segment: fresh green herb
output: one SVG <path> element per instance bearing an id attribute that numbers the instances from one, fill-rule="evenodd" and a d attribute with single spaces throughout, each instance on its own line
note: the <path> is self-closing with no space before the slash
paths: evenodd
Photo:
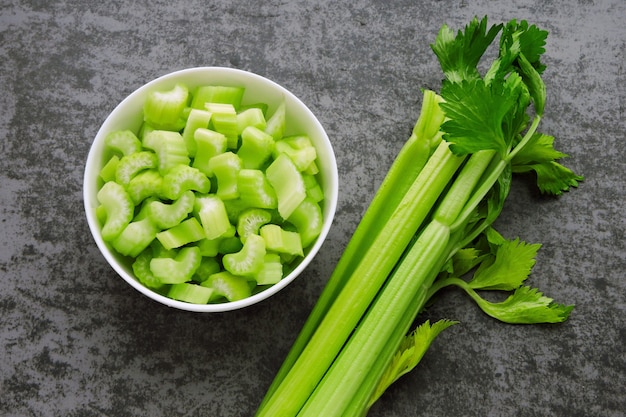
<path id="1" fill-rule="evenodd" d="M 559 195 L 583 179 L 556 161 L 567 155 L 553 150 L 551 137 L 536 132 L 544 112 L 546 90 L 540 75 L 546 67 L 540 61 L 547 33 L 524 21 L 488 27 L 487 18 L 473 20 L 457 35 L 444 25 L 432 47 L 439 60 L 445 77 L 439 94 L 425 90 L 421 112 L 411 136 L 397 157 L 344 252 L 319 299 L 257 411 L 257 416 L 362 416 L 390 384 L 417 364 L 436 336 L 455 322 L 444 320 L 431 325 L 428 321 L 410 333 L 411 326 L 420 312 L 442 287 L 457 286 L 466 291 L 484 312 L 502 321 L 512 323 L 557 323 L 566 319 L 573 307 L 558 304 L 535 289 L 523 285 L 531 270 L 539 246 L 502 238 L 491 226 L 500 213 L 509 191 L 513 172 L 536 172 L 540 190 Z M 500 34 L 499 53 L 482 76 L 478 66 L 489 46 Z M 479 295 L 482 290 L 514 292 L 503 302 L 491 302 Z M 473 273 L 472 280 L 463 279 Z"/>

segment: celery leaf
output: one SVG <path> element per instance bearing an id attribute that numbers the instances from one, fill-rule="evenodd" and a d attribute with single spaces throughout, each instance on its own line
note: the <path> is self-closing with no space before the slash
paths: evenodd
<path id="1" fill-rule="evenodd" d="M 487 16 L 479 21 L 476 17 L 465 27 L 464 32 L 460 31 L 455 35 L 453 31 L 446 25 L 442 26 L 434 43 L 430 46 L 438 58 L 444 74 L 449 82 L 457 83 L 466 80 L 472 80 L 480 77 L 477 67 L 480 60 L 488 47 L 501 29 L 502 25 L 493 25 L 487 30 Z"/>
<path id="2" fill-rule="evenodd" d="M 527 286 L 523 286 L 516 289 L 514 293 L 505 300 L 498 303 L 493 303 L 486 300 L 481 297 L 474 291 L 470 288 L 464 288 L 483 311 L 490 316 L 506 323 L 517 324 L 556 323 L 565 321 L 574 307 L 555 303 L 551 298 L 545 296 L 536 289 Z"/>
<path id="3" fill-rule="evenodd" d="M 541 245 L 539 244 L 528 244 L 516 238 L 515 240 L 502 242 L 495 250 L 495 255 L 484 261 L 478 268 L 474 274 L 472 280 L 468 283 L 470 287 L 474 289 L 493 290 L 513 290 L 520 286 L 527 278 L 531 270 L 535 263 L 535 257 Z"/>
<path id="4" fill-rule="evenodd" d="M 392 360 L 382 376 L 370 400 L 370 406 L 381 396 L 388 387 L 402 376 L 416 367 L 430 346 L 433 341 L 442 331 L 451 326 L 459 322 L 443 319 L 432 324 L 427 320 L 404 338 Z"/>

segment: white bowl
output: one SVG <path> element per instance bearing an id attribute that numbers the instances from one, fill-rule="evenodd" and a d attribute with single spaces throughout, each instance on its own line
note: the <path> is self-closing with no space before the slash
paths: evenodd
<path id="1" fill-rule="evenodd" d="M 335 213 L 338 195 L 338 175 L 335 155 L 328 136 L 319 121 L 303 102 L 286 89 L 274 82 L 256 74 L 241 70 L 219 67 L 197 67 L 178 71 L 159 77 L 136 90 L 120 103 L 106 119 L 96 135 L 87 158 L 84 176 L 84 202 L 87 220 L 92 234 L 99 249 L 112 268 L 128 283 L 137 290 L 152 299 L 165 305 L 183 310 L 198 312 L 218 312 L 238 309 L 254 304 L 271 296 L 287 286 L 306 268 L 318 252 L 328 233 Z M 98 179 L 99 173 L 104 163 L 103 153 L 105 136 L 111 131 L 127 129 L 137 132 L 143 120 L 142 107 L 148 93 L 155 90 L 163 91 L 171 88 L 177 83 L 183 83 L 192 91 L 194 87 L 208 84 L 246 87 L 243 103 L 263 102 L 268 104 L 270 115 L 282 100 L 286 102 L 287 116 L 287 134 L 307 133 L 317 149 L 320 171 L 319 177 L 325 196 L 322 207 L 324 222 L 321 233 L 296 268 L 276 284 L 243 300 L 212 304 L 193 304 L 170 299 L 142 285 L 134 276 L 129 259 L 120 255 L 104 242 L 101 235 L 101 227 L 94 212 L 97 206 Z"/>

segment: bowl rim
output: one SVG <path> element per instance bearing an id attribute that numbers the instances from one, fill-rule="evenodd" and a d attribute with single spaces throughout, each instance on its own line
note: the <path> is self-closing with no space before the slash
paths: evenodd
<path id="1" fill-rule="evenodd" d="M 136 290 L 153 300 L 172 308 L 194 312 L 223 312 L 240 309 L 256 304 L 279 292 L 296 279 L 312 261 L 326 239 L 334 219 L 337 206 L 339 184 L 336 158 L 332 144 L 323 126 L 307 105 L 286 88 L 267 78 L 252 72 L 235 68 L 214 66 L 204 66 L 181 69 L 160 76 L 144 84 L 130 93 L 108 114 L 91 143 L 85 166 L 83 181 L 83 202 L 89 228 L 100 252 L 114 271 Z M 93 197 L 97 191 L 97 176 L 101 163 L 99 150 L 106 134 L 113 130 L 112 126 L 116 120 L 116 116 L 127 106 L 158 86 L 170 84 L 187 76 L 198 76 L 201 75 L 209 77 L 243 78 L 248 82 L 257 82 L 262 83 L 281 94 L 292 105 L 297 105 L 300 111 L 312 125 L 328 158 L 323 167 L 324 183 L 324 222 L 320 234 L 305 256 L 295 268 L 277 283 L 242 300 L 209 304 L 195 304 L 171 299 L 152 290 L 142 284 L 133 276 L 127 272 L 117 260 L 112 250 L 102 239 L 93 204 Z M 213 84 L 220 84 L 219 79 Z M 316 142 L 316 147 L 321 146 Z"/>

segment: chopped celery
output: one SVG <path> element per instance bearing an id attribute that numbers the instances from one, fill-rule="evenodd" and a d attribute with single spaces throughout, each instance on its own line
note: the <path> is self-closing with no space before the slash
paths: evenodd
<path id="1" fill-rule="evenodd" d="M 292 213 L 287 220 L 295 226 L 300 235 L 302 243 L 302 247 L 306 248 L 314 242 L 321 232 L 323 224 L 323 218 L 320 206 L 311 198 L 307 197 L 303 201 Z"/>
<path id="2" fill-rule="evenodd" d="M 235 275 L 250 277 L 255 276 L 262 268 L 266 252 L 264 239 L 257 235 L 249 235 L 240 251 L 224 255 L 222 259 L 222 262 L 225 269 Z"/>
<path id="3" fill-rule="evenodd" d="M 205 107 L 211 114 L 211 128 L 216 131 L 223 134 L 227 139 L 227 146 L 231 149 L 236 149 L 238 146 L 238 139 L 239 137 L 236 111 L 233 105 L 229 104 L 211 103 L 206 103 Z"/>
<path id="4" fill-rule="evenodd" d="M 211 113 L 207 111 L 198 109 L 191 109 L 182 134 L 183 139 L 186 145 L 189 156 L 193 158 L 196 154 L 196 143 L 194 138 L 196 130 L 200 128 L 208 128 L 211 117 Z"/>
<path id="5" fill-rule="evenodd" d="M 187 244 L 201 240 L 205 237 L 204 230 L 201 225 L 195 217 L 191 217 L 175 226 L 163 231 L 156 233 L 156 237 L 166 249 L 178 248 Z"/>
<path id="6" fill-rule="evenodd" d="M 307 197 L 311 198 L 314 201 L 318 203 L 322 201 L 324 197 L 323 191 L 318 181 L 314 175 L 306 174 L 302 175 L 306 190 Z"/>
<path id="7" fill-rule="evenodd" d="M 241 87 L 225 86 L 206 85 L 197 88 L 194 92 L 191 107 L 198 109 L 205 109 L 206 103 L 214 103 L 231 104 L 237 111 L 241 106 L 241 102 L 246 88 Z"/>
<path id="8" fill-rule="evenodd" d="M 241 240 L 237 237 L 233 236 L 227 236 L 220 239 L 219 238 L 218 251 L 219 254 L 224 255 L 235 253 L 239 251 L 243 248 L 243 244 Z"/>
<path id="9" fill-rule="evenodd" d="M 244 244 L 248 236 L 254 234 L 258 235 L 261 227 L 271 222 L 272 218 L 271 213 L 263 209 L 257 208 L 252 208 L 245 210 L 239 215 L 237 223 L 237 233 Z"/>
<path id="10" fill-rule="evenodd" d="M 148 217 L 141 220 L 130 222 L 118 236 L 113 240 L 112 244 L 116 251 L 126 256 L 137 257 L 143 250 L 147 248 L 157 235 L 157 229 L 153 222 Z"/>
<path id="11" fill-rule="evenodd" d="M 163 284 L 172 284 L 183 283 L 191 280 L 192 276 L 200 265 L 202 257 L 198 248 L 193 246 L 188 246 L 180 249 L 178 253 L 174 258 L 166 257 L 155 257 L 150 260 L 150 269 L 153 275 Z"/>
<path id="12" fill-rule="evenodd" d="M 254 277 L 258 285 L 270 285 L 275 284 L 281 280 L 283 276 L 283 267 L 280 255 L 272 253 L 266 253 L 264 260 L 263 265 L 260 271 Z"/>
<path id="13" fill-rule="evenodd" d="M 144 137 L 143 146 L 154 151 L 157 155 L 159 164 L 158 167 L 160 174 L 165 175 L 171 168 L 181 165 L 189 165 L 190 161 L 186 145 L 180 133 L 176 132 L 161 130 L 153 130 Z"/>
<path id="14" fill-rule="evenodd" d="M 195 200 L 195 195 L 192 190 L 184 191 L 179 198 L 170 204 L 159 201 L 151 201 L 147 208 L 147 214 L 160 229 L 168 229 L 181 223 L 193 209 Z"/>
<path id="15" fill-rule="evenodd" d="M 283 137 L 286 127 L 286 106 L 284 102 L 281 102 L 272 115 L 266 122 L 265 132 L 271 135 L 275 140 L 279 140 Z"/>
<path id="16" fill-rule="evenodd" d="M 224 203 L 221 199 L 214 195 L 208 195 L 204 196 L 197 196 L 195 200 L 194 211 L 199 218 L 205 233 L 205 238 L 209 239 L 215 239 L 225 234 L 231 226 Z"/>
<path id="17" fill-rule="evenodd" d="M 192 190 L 202 193 L 206 193 L 210 191 L 211 185 L 210 181 L 206 175 L 205 175 L 197 169 L 187 165 L 178 165 L 170 170 L 163 178 L 162 189 L 161 191 L 163 196 L 171 200 L 177 200 L 185 191 Z"/>
<path id="18" fill-rule="evenodd" d="M 288 218 L 298 205 L 303 201 L 306 196 L 306 188 L 301 174 L 297 169 L 290 157 L 281 152 L 269 166 L 266 171 L 266 176 L 269 182 L 275 190 L 278 202 L 278 212 L 284 219 Z"/>
<path id="19" fill-rule="evenodd" d="M 236 154 L 241 158 L 243 167 L 249 169 L 261 169 L 270 158 L 274 149 L 274 140 L 272 136 L 253 126 L 246 127 L 241 134 L 241 144 Z"/>
<path id="20" fill-rule="evenodd" d="M 261 170 L 251 169 L 243 169 L 239 171 L 237 178 L 237 189 L 239 194 L 239 198 L 245 203 L 252 207 L 270 209 L 278 208 L 278 202 L 276 194 L 265 175 Z"/>
<path id="21" fill-rule="evenodd" d="M 268 224 L 260 227 L 260 236 L 264 239 L 267 250 L 269 250 L 290 255 L 294 255 L 303 256 L 303 251 L 301 239 L 299 233 L 285 230 L 276 224 Z"/>
<path id="22" fill-rule="evenodd" d="M 132 265 L 132 268 L 136 278 L 144 285 L 149 288 L 156 290 L 160 290 L 167 284 L 164 284 L 153 275 L 150 269 L 150 262 L 153 257 L 152 250 L 149 248 L 140 253 L 136 258 Z"/>
<path id="23" fill-rule="evenodd" d="M 127 186 L 127 191 L 135 205 L 138 205 L 147 198 L 152 197 L 159 197 L 161 193 L 163 178 L 156 169 L 150 169 L 140 172 L 132 178 Z"/>
<path id="24" fill-rule="evenodd" d="M 105 147 L 107 151 L 111 151 L 119 157 L 132 154 L 141 150 L 141 142 L 133 132 L 129 130 L 119 130 L 108 133 L 105 139 Z"/>
<path id="25" fill-rule="evenodd" d="M 194 132 L 194 139 L 196 146 L 196 154 L 192 166 L 198 169 L 206 175 L 211 176 L 213 175 L 209 167 L 209 162 L 212 157 L 223 153 L 227 151 L 227 141 L 226 136 L 218 132 L 209 129 L 199 128 Z"/>
<path id="26" fill-rule="evenodd" d="M 116 183 L 111 181 L 104 184 L 97 194 L 97 198 L 99 202 L 103 207 L 106 214 L 106 220 L 102 228 L 102 238 L 106 241 L 111 241 L 117 237 L 132 220 L 134 212 L 134 205 L 131 198 L 122 185 Z"/>
<path id="27" fill-rule="evenodd" d="M 275 148 L 274 152 L 276 155 L 280 153 L 286 153 L 292 160 L 299 171 L 305 171 L 316 160 L 317 156 L 316 150 L 308 136 L 304 135 L 298 135 L 284 138 L 275 142 Z"/>
<path id="28" fill-rule="evenodd" d="M 239 136 L 247 127 L 254 127 L 264 131 L 267 123 L 262 109 L 257 107 L 252 107 L 241 111 L 237 115 L 237 120 L 238 132 Z"/>
<path id="29" fill-rule="evenodd" d="M 207 280 L 200 284 L 202 286 L 212 288 L 217 293 L 224 297 L 229 301 L 237 301 L 249 297 L 251 294 L 251 290 L 246 278 L 234 275 L 226 270 L 218 273 L 211 275 Z"/>
<path id="30" fill-rule="evenodd" d="M 214 256 L 210 257 L 206 256 L 202 253 L 202 248 L 200 248 L 201 253 L 203 256 L 200 265 L 197 269 L 192 277 L 193 281 L 200 283 L 206 280 L 211 275 L 220 272 L 221 268 L 220 264 L 218 262 Z"/>
<path id="31" fill-rule="evenodd" d="M 189 93 L 187 87 L 181 84 L 177 84 L 171 89 L 167 91 L 154 91 L 150 92 L 144 104 L 143 110 L 144 112 L 144 120 L 150 124 L 158 128 L 168 130 L 179 130 L 181 123 L 181 115 L 188 102 Z"/>
<path id="32" fill-rule="evenodd" d="M 142 151 L 123 156 L 119 161 L 116 167 L 115 178 L 117 183 L 127 186 L 133 177 L 140 172 L 147 169 L 156 168 L 158 164 L 158 160 L 155 153 L 148 151 Z"/>
<path id="33" fill-rule="evenodd" d="M 99 177 L 105 182 L 112 181 L 116 181 L 115 175 L 118 163 L 120 159 L 118 155 L 113 155 L 102 168 L 99 173 Z"/>
<path id="34" fill-rule="evenodd" d="M 173 299 L 185 302 L 197 304 L 207 304 L 213 295 L 214 291 L 212 288 L 204 287 L 199 285 L 188 283 L 178 283 L 171 286 L 167 294 L 167 296 Z"/>
<path id="35" fill-rule="evenodd" d="M 104 164 L 99 173 L 96 217 L 102 225 L 102 236 L 118 254 L 131 257 L 134 276 L 145 286 L 171 298 L 194 303 L 217 302 L 249 297 L 255 287 L 273 285 L 293 269 L 304 248 L 300 234 L 309 242 L 314 240 L 313 225 L 317 225 L 319 204 L 324 197 L 320 185 L 312 175 L 317 173 L 315 162 L 309 162 L 311 152 L 306 134 L 284 138 L 287 124 L 287 108 L 283 101 L 270 114 L 266 103 L 241 104 L 245 90 L 241 87 L 211 85 L 198 87 L 191 94 L 186 85 L 178 84 L 167 91 L 150 91 L 143 107 L 143 121 L 137 134 L 130 130 L 113 131 L 105 139 Z M 275 152 L 275 140 L 282 140 L 283 152 Z M 308 212 L 314 217 L 309 225 L 304 219 Z M 266 249 L 267 240 L 273 249 Z"/>
<path id="36" fill-rule="evenodd" d="M 229 151 L 215 156 L 210 159 L 208 165 L 209 169 L 215 177 L 217 181 L 217 196 L 224 200 L 236 199 L 239 195 L 237 187 L 237 179 L 238 173 L 242 168 L 242 163 L 240 158 L 234 153 Z"/>

